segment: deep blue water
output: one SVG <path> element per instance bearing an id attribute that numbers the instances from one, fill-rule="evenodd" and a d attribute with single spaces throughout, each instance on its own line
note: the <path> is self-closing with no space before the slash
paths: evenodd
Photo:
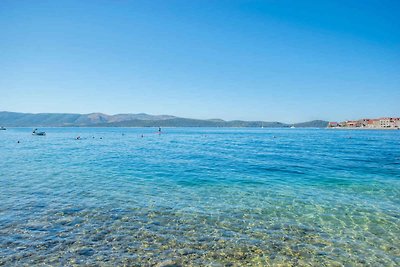
<path id="1" fill-rule="evenodd" d="M 0 265 L 24 266 L 45 264 L 59 266 L 79 264 L 86 265 L 114 266 L 191 265 L 232 266 L 305 265 L 345 265 L 400 266 L 400 131 L 301 129 L 227 129 L 205 128 L 165 128 L 160 136 L 155 128 L 44 128 L 48 136 L 32 136 L 30 128 L 15 128 L 0 132 Z M 83 140 L 74 140 L 79 135 Z"/>

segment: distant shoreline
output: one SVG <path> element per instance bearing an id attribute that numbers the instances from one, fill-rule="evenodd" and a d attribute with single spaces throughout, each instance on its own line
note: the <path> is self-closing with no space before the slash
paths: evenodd
<path id="1" fill-rule="evenodd" d="M 249 127 L 253 128 L 262 127 L 266 128 L 277 127 L 311 127 L 324 128 L 328 125 L 328 121 L 320 120 L 315 120 L 297 123 L 285 123 L 277 121 L 267 121 L 257 120 L 253 121 L 237 120 L 207 119 L 198 119 L 178 117 L 171 115 L 152 115 L 143 113 L 133 114 L 121 114 L 109 115 L 101 113 L 80 114 L 66 113 L 39 113 L 37 114 L 0 111 L 0 126 L 11 127 L 15 126 L 46 127 L 79 127 L 83 126 L 92 127 Z"/>
<path id="2" fill-rule="evenodd" d="M 332 130 L 375 130 L 373 131 L 380 130 L 400 130 L 400 128 L 369 128 L 347 127 L 298 127 L 294 128 L 288 127 L 263 127 L 265 128 L 257 127 L 239 127 L 231 126 L 233 127 L 227 126 L 163 126 L 160 128 L 167 129 L 190 128 L 194 129 L 197 128 L 201 128 L 224 129 L 258 129 L 262 130 L 275 129 L 288 129 L 292 130 L 301 129 L 309 129 Z M 98 129 L 102 128 L 105 129 L 110 128 L 133 129 L 154 128 L 158 128 L 158 126 L 13 126 L 7 127 L 6 125 L 5 129 L 26 128 L 84 128 L 91 129 L 89 128 Z"/>
<path id="3" fill-rule="evenodd" d="M 220 128 L 232 129 L 236 128 L 243 129 L 261 129 L 259 130 L 266 129 L 312 129 L 328 129 L 325 127 L 298 127 L 292 128 L 288 126 L 286 127 L 263 127 L 265 128 L 258 127 L 254 127 L 248 126 L 250 127 L 230 126 L 161 126 L 161 128 L 207 128 L 222 129 Z M 160 126 L 5 126 L 5 128 L 9 129 L 18 128 L 157 128 Z"/>
<path id="4" fill-rule="evenodd" d="M 328 127 L 325 129 L 340 130 L 400 130 L 400 128 L 375 128 L 359 127 Z"/>

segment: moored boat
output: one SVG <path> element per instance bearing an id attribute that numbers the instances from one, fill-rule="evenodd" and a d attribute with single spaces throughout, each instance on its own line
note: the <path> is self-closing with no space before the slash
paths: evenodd
<path id="1" fill-rule="evenodd" d="M 34 129 L 32 133 L 32 135 L 44 136 L 47 134 L 44 132 L 38 132 L 38 129 Z"/>

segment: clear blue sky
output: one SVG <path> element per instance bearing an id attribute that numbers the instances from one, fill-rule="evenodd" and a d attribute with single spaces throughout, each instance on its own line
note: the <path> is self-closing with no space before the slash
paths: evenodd
<path id="1" fill-rule="evenodd" d="M 341 120 L 365 117 L 400 116 L 400 1 L 341 1 L 232 1 L 183 0 L 179 1 L 116 1 L 35 1 L 1 0 L 0 5 L 0 110 L 25 112 L 130 113 L 170 114 L 184 117 L 259 120 L 294 122 L 314 119 Z"/>

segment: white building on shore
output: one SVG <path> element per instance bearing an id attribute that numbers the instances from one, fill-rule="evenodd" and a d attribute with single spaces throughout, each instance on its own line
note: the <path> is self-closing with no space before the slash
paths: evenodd
<path id="1" fill-rule="evenodd" d="M 381 117 L 383 118 L 373 119 L 366 118 L 358 120 L 351 120 L 343 122 L 338 123 L 336 122 L 331 122 L 328 124 L 328 128 L 361 128 L 382 129 L 400 129 L 400 118 L 398 117 Z"/>

